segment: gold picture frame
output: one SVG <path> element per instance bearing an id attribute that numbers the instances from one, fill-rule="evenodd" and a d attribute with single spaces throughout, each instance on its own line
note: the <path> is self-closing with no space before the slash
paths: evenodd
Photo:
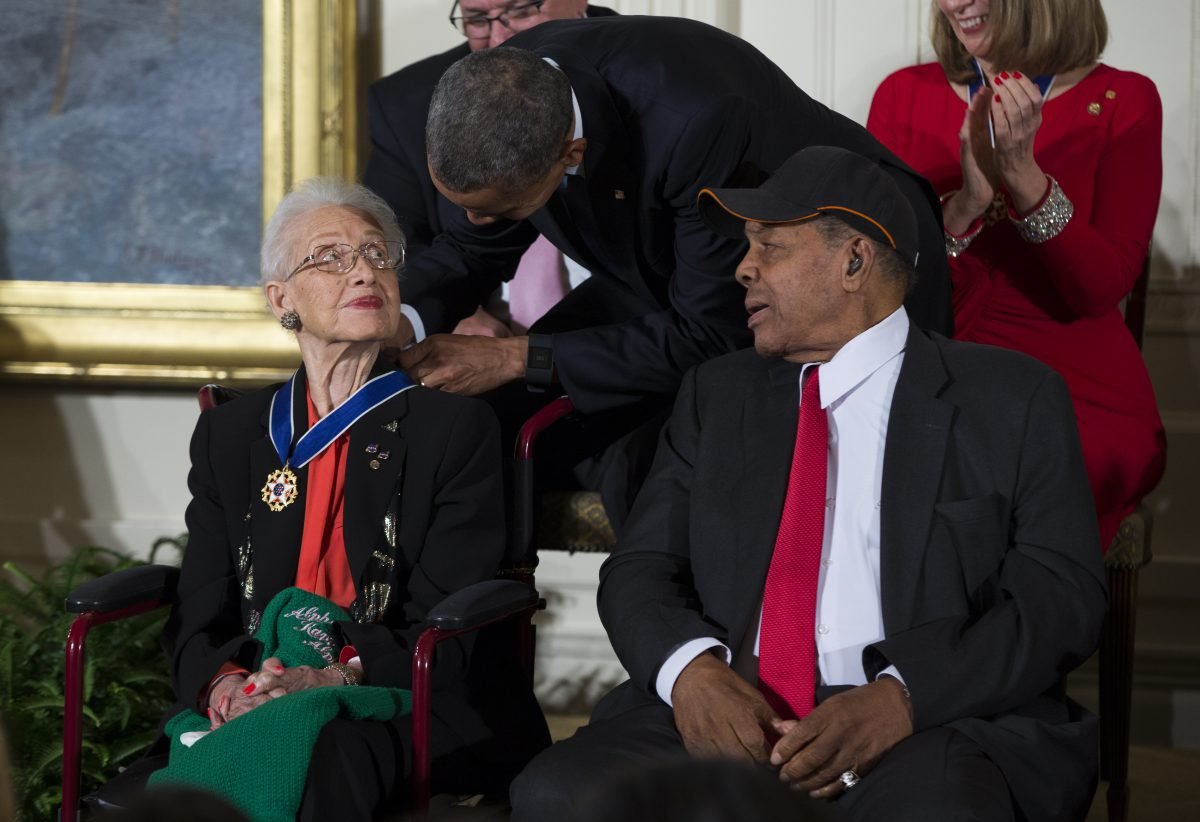
<path id="1" fill-rule="evenodd" d="M 0 379 L 143 385 L 260 384 L 282 377 L 299 363 L 296 342 L 274 322 L 257 287 L 104 283 L 72 283 L 12 280 L 0 282 Z M 360 63 L 357 49 L 360 27 L 359 0 L 262 0 L 262 198 L 264 221 L 295 181 L 319 174 L 355 178 L 358 173 Z"/>

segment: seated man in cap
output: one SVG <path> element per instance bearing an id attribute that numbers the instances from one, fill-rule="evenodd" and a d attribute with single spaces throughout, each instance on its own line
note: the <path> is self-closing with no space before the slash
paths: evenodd
<path id="1" fill-rule="evenodd" d="M 570 819 L 611 769 L 644 760 L 690 754 L 753 760 L 812 797 L 816 816 L 839 820 L 1070 819 L 1086 812 L 1096 781 L 1096 722 L 1064 695 L 1063 676 L 1095 650 L 1106 600 L 1094 514 L 1071 405 L 1062 380 L 1046 366 L 1014 352 L 947 340 L 911 325 L 902 304 L 911 282 L 917 238 L 915 215 L 895 184 L 874 162 L 840 148 L 812 147 L 797 153 L 758 189 L 703 189 L 699 205 L 707 225 L 726 236 L 744 233 L 751 247 L 737 269 L 756 346 L 697 366 L 685 379 L 653 467 L 617 549 L 602 568 L 599 607 L 613 645 L 632 678 L 602 700 L 589 727 L 539 755 L 513 786 L 514 820 Z"/>

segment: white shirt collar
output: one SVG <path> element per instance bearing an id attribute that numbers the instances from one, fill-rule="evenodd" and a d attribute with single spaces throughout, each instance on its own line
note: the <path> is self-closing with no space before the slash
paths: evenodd
<path id="1" fill-rule="evenodd" d="M 905 310 L 902 306 L 885 319 L 854 337 L 841 348 L 828 363 L 823 364 L 820 379 L 821 407 L 826 408 L 849 393 L 887 363 L 904 351 L 910 323 Z"/>
<path id="2" fill-rule="evenodd" d="M 573 111 L 574 127 L 573 140 L 577 140 L 583 138 L 583 129 L 581 109 L 576 95 L 572 87 L 571 90 L 571 96 Z M 566 175 L 575 175 L 579 173 L 580 165 L 568 167 L 565 172 Z M 561 68 L 555 60 L 549 57 L 541 58 L 548 63 L 561 71 Z"/>

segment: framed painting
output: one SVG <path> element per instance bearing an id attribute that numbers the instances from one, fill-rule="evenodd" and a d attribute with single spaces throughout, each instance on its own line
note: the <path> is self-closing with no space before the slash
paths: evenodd
<path id="1" fill-rule="evenodd" d="M 0 378 L 148 384 L 259 383 L 278 377 L 299 362 L 295 343 L 273 322 L 257 285 L 262 222 L 294 181 L 317 174 L 358 175 L 359 0 L 207 0 L 198 3 L 181 0 L 9 0 L 0 12 L 0 46 L 10 67 L 0 83 Z"/>

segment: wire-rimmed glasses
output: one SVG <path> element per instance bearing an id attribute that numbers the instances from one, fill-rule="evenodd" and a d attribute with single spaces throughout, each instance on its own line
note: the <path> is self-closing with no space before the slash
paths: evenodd
<path id="1" fill-rule="evenodd" d="M 348 244 L 340 243 L 317 246 L 285 279 L 289 279 L 310 264 L 319 271 L 338 274 L 350 271 L 355 265 L 359 256 L 372 268 L 379 270 L 396 269 L 404 264 L 406 252 L 404 243 L 396 241 L 370 240 L 356 248 Z"/>

